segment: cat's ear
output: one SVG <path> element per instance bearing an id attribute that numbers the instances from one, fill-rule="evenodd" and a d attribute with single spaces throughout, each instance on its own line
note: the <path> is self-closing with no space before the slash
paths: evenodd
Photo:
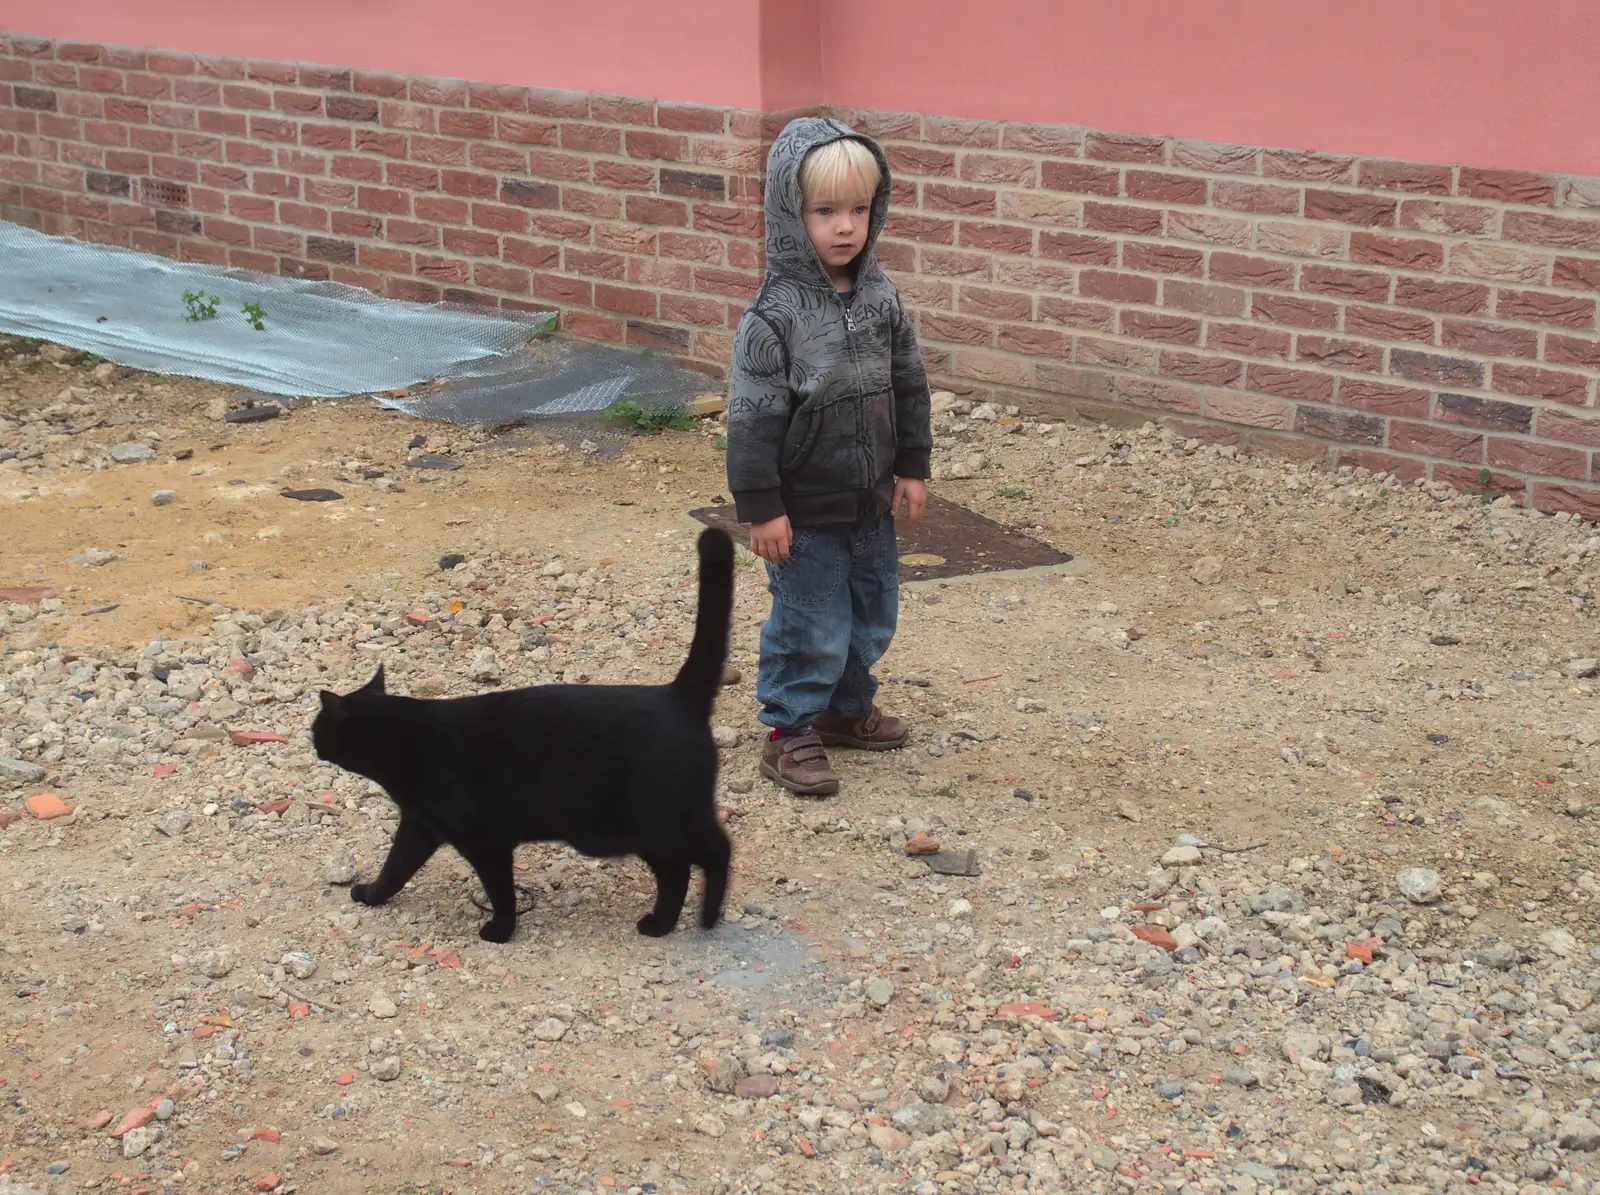
<path id="1" fill-rule="evenodd" d="M 327 717 L 335 722 L 343 721 L 348 716 L 348 710 L 344 697 L 325 689 L 320 691 L 321 709 Z"/>
<path id="2" fill-rule="evenodd" d="M 367 693 L 377 693 L 381 694 L 386 692 L 384 667 L 381 663 L 373 676 L 360 691 Z"/>

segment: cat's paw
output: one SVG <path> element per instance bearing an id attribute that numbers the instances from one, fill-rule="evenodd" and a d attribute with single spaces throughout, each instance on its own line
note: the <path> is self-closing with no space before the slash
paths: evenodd
<path id="1" fill-rule="evenodd" d="M 516 922 L 511 919 L 503 920 L 493 918 L 480 928 L 479 935 L 481 939 L 493 943 L 502 944 L 508 942 L 514 933 Z"/>
<path id="2" fill-rule="evenodd" d="M 385 899 L 376 889 L 376 885 L 368 883 L 359 883 L 351 886 L 350 891 L 352 901 L 369 906 L 379 906 L 385 903 Z"/>
<path id="3" fill-rule="evenodd" d="M 676 928 L 676 919 L 668 920 L 664 918 L 658 918 L 656 914 L 652 912 L 639 918 L 636 924 L 638 932 L 646 936 L 659 938 L 669 934 Z"/>

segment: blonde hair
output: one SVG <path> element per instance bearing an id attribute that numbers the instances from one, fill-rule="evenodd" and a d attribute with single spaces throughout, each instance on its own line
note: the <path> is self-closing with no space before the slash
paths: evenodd
<path id="1" fill-rule="evenodd" d="M 802 164 L 799 178 L 803 194 L 808 203 L 820 200 L 842 200 L 860 197 L 874 198 L 881 179 L 881 171 L 878 161 L 865 144 L 854 138 L 846 137 L 825 144 L 811 151 Z"/>

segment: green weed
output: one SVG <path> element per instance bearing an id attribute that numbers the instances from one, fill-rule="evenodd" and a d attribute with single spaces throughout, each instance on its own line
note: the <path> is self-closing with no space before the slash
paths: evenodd
<path id="1" fill-rule="evenodd" d="M 258 332 L 266 330 L 265 320 L 267 315 L 266 310 L 260 304 L 253 302 L 245 302 L 242 308 L 243 313 L 248 323 Z"/>
<path id="2" fill-rule="evenodd" d="M 203 290 L 197 291 L 184 291 L 183 302 L 187 309 L 186 322 L 199 322 L 217 318 L 221 300 L 219 296 L 209 295 Z"/>
<path id="3" fill-rule="evenodd" d="M 682 405 L 656 408 L 647 408 L 628 400 L 620 400 L 606 410 L 605 419 L 609 422 L 630 424 L 642 433 L 654 434 L 666 429 L 691 430 L 695 426 L 693 418 Z"/>

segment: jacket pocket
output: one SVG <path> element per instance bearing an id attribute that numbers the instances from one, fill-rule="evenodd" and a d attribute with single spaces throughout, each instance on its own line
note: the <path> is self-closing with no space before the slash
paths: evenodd
<path id="1" fill-rule="evenodd" d="M 864 401 L 853 396 L 803 409 L 807 424 L 799 436 L 793 463 L 784 465 L 785 485 L 795 493 L 824 493 L 866 488 L 871 482 L 863 419 Z"/>

